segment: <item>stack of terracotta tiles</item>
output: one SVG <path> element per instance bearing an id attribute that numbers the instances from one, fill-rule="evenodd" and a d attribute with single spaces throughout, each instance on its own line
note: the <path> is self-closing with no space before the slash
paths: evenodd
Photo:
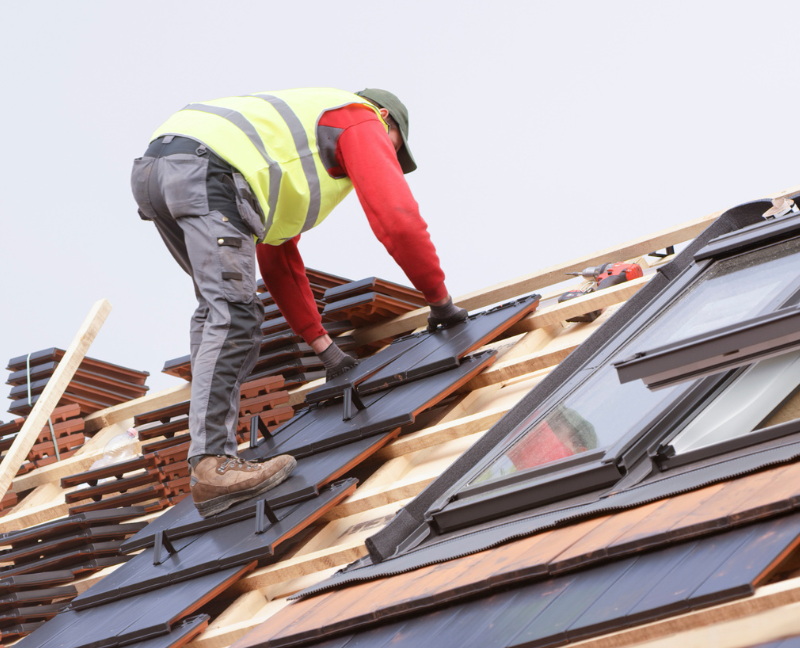
<path id="1" fill-rule="evenodd" d="M 61 482 L 62 488 L 75 488 L 64 495 L 71 514 L 75 514 L 135 505 L 141 506 L 147 514 L 176 504 L 190 494 L 188 456 L 190 441 L 188 429 L 189 401 L 136 416 L 134 420 L 141 445 L 142 454 L 129 460 L 63 478 Z M 251 434 L 268 434 L 293 416 L 295 410 L 288 404 L 289 396 L 281 376 L 272 376 L 243 384 L 237 435 L 238 444 L 251 439 Z"/>
<path id="2" fill-rule="evenodd" d="M 69 404 L 55 408 L 50 418 L 51 428 L 49 423 L 43 427 L 17 474 L 24 474 L 38 467 L 44 466 L 72 456 L 85 443 L 84 424 L 79 404 Z M 12 445 L 17 435 L 24 425 L 25 417 L 20 417 L 0 426 L 0 453 L 6 453 Z M 0 503 L 0 516 L 6 513 L 16 502 L 16 495 L 8 492 Z"/>
<path id="3" fill-rule="evenodd" d="M 370 277 L 359 281 L 349 282 L 329 288 L 324 294 L 322 299 L 325 305 L 322 314 L 324 319 L 337 321 L 348 320 L 355 327 L 375 324 L 427 305 L 425 299 L 420 291 L 398 284 L 374 277 Z"/>
<path id="4" fill-rule="evenodd" d="M 84 415 L 137 398 L 144 396 L 149 388 L 144 385 L 149 373 L 135 370 L 91 358 L 85 357 L 78 368 L 60 400 L 58 405 L 77 404 Z M 65 353 L 61 348 L 51 348 L 10 359 L 7 369 L 11 372 L 7 382 L 12 387 L 8 396 L 13 402 L 8 411 L 15 415 L 29 414 Z"/>

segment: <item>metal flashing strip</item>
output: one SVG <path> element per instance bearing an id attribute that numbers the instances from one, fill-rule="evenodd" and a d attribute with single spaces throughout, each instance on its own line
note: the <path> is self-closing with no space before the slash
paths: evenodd
<path id="1" fill-rule="evenodd" d="M 166 635 L 178 627 L 179 621 L 193 613 L 199 606 L 235 582 L 245 573 L 255 567 L 255 562 L 248 565 L 228 569 L 164 587 L 130 599 L 124 599 L 85 610 L 67 610 L 59 614 L 15 645 L 22 648 L 112 648 L 136 642 L 142 642 Z"/>
<path id="2" fill-rule="evenodd" d="M 800 441 L 747 455 L 678 474 L 665 476 L 618 493 L 613 493 L 592 502 L 508 522 L 455 537 L 427 543 L 379 563 L 369 564 L 332 576 L 328 580 L 300 592 L 290 598 L 302 598 L 338 588 L 344 585 L 387 577 L 415 570 L 422 567 L 452 560 L 493 548 L 512 540 L 525 538 L 546 530 L 573 524 L 579 521 L 623 511 L 746 475 L 770 467 L 793 462 L 800 458 Z M 800 486 L 796 497 L 787 497 L 783 504 L 783 509 L 800 507 Z M 751 519 L 745 511 L 737 516 L 735 524 L 745 524 Z M 763 516 L 763 511 L 757 511 L 752 515 Z M 723 524 L 732 525 L 731 521 L 723 520 Z"/>
<path id="3" fill-rule="evenodd" d="M 263 561 L 274 556 L 276 547 L 299 532 L 354 491 L 358 480 L 348 479 L 327 489 L 317 497 L 292 507 L 285 507 L 276 513 L 277 522 L 269 524 L 260 534 L 252 517 L 175 541 L 173 547 L 174 551 L 164 558 L 156 555 L 156 548 L 146 549 L 72 601 L 71 608 L 78 610 L 106 604 L 112 601 L 140 595 L 163 586 L 190 579 L 195 576 L 218 571 L 255 560 Z"/>
<path id="4" fill-rule="evenodd" d="M 717 534 L 562 575 L 515 573 L 509 585 L 494 583 L 488 568 L 481 571 L 485 579 L 469 587 L 463 583 L 471 577 L 454 565 L 444 565 L 415 576 L 412 588 L 397 583 L 394 590 L 383 583 L 335 593 L 317 603 L 314 599 L 303 602 L 297 610 L 280 612 L 236 644 L 236 648 L 283 648 L 314 644 L 350 632 L 357 632 L 332 645 L 368 648 L 390 645 L 418 646 L 423 635 L 430 645 L 531 647 L 560 645 L 749 595 L 785 553 L 796 547 L 800 534 L 800 513 Z M 404 620 L 390 625 L 379 625 L 403 615 Z"/>

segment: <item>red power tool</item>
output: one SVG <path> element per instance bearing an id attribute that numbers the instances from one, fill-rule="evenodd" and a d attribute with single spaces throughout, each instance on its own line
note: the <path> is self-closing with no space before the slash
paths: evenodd
<path id="1" fill-rule="evenodd" d="M 565 293 L 559 297 L 558 304 L 598 290 L 620 284 L 643 276 L 643 272 L 640 266 L 634 263 L 610 262 L 599 266 L 587 268 L 581 272 L 572 272 L 566 274 L 576 276 L 581 276 L 594 283 L 583 290 L 576 290 Z M 567 320 L 569 322 L 592 322 L 602 313 L 602 308 Z"/>

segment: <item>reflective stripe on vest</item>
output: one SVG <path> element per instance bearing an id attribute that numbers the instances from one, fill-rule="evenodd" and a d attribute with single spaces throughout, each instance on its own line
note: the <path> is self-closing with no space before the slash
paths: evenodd
<path id="1" fill-rule="evenodd" d="M 174 115 L 154 133 L 153 139 L 167 134 L 184 135 L 202 142 L 245 176 L 265 215 L 264 242 L 277 245 L 321 223 L 330 212 L 353 188 L 349 178 L 331 176 L 322 162 L 318 140 L 318 121 L 325 112 L 354 103 L 365 105 L 380 115 L 378 109 L 357 95 L 336 89 L 316 88 L 263 93 L 190 104 Z"/>

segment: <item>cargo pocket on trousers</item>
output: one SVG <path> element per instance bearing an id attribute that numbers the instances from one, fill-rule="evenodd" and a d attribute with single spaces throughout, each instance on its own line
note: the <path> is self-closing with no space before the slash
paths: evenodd
<path id="1" fill-rule="evenodd" d="M 156 159 L 148 156 L 134 159 L 131 175 L 131 186 L 133 195 L 139 209 L 139 215 L 144 220 L 154 220 L 156 215 L 149 197 L 148 186 L 150 175 L 153 170 L 153 163 Z"/>
<path id="2" fill-rule="evenodd" d="M 162 196 L 169 211 L 173 218 L 179 218 L 187 216 L 202 216 L 210 213 L 206 185 L 208 158 L 190 154 L 177 154 L 158 158 L 157 169 Z"/>
<path id="3" fill-rule="evenodd" d="M 223 182 L 233 189 L 238 211 L 244 222 L 254 235 L 261 241 L 265 234 L 265 220 L 262 216 L 260 206 L 245 178 L 239 173 L 233 173 L 232 176 L 224 175 Z"/>
<path id="4" fill-rule="evenodd" d="M 222 276 L 222 292 L 225 299 L 230 302 L 239 303 L 250 303 L 253 299 L 256 291 L 255 274 L 255 243 L 252 237 L 244 235 L 231 224 L 221 220 L 222 216 L 219 212 L 212 212 L 212 217 L 217 216 L 220 220 L 215 222 L 216 244 L 218 249 Z"/>

